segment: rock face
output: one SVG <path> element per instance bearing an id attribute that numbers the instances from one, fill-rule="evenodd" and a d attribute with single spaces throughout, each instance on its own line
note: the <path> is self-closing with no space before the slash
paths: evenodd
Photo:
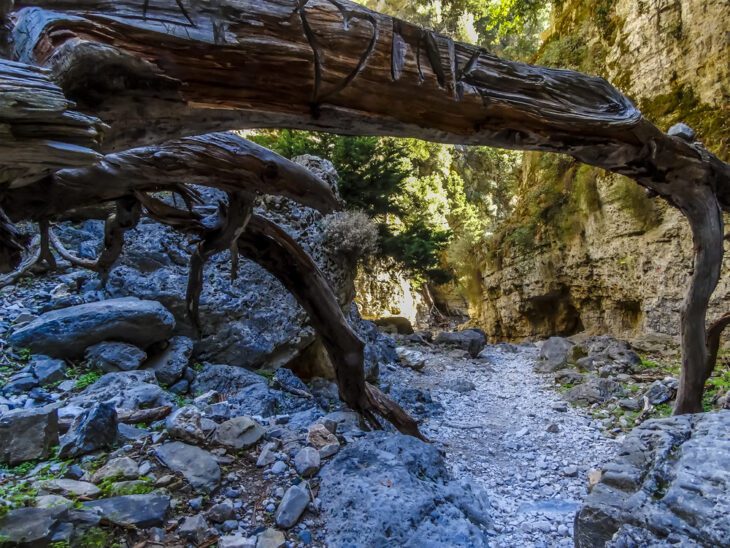
<path id="1" fill-rule="evenodd" d="M 487 530 L 490 522 L 488 514 L 489 504 L 485 495 L 469 484 L 449 482 L 444 462 L 436 447 L 424 443 L 412 437 L 381 433 L 370 433 L 363 439 L 343 449 L 321 472 L 320 496 L 327 523 L 329 543 L 334 546 L 450 546 L 476 547 L 487 546 Z"/>
<path id="2" fill-rule="evenodd" d="M 305 313 L 290 293 L 270 274 L 251 261 L 241 260 L 236 281 L 229 280 L 230 258 L 229 253 L 221 253 L 209 260 L 206 269 L 206 281 L 200 304 L 201 336 L 196 342 L 195 352 L 197 360 L 253 368 L 265 367 L 275 369 L 288 363 L 317 339 Z M 192 336 L 193 331 L 185 312 L 185 295 L 188 272 L 189 244 L 186 238 L 156 223 L 143 220 L 138 229 L 131 233 L 119 264 L 110 275 L 108 289 L 113 296 L 132 295 L 159 300 L 174 314 L 178 324 L 176 334 Z M 326 237 L 322 214 L 287 199 L 266 197 L 256 213 L 269 217 L 296 239 L 312 257 L 328 279 L 342 305 L 349 304 L 353 297 L 354 265 L 345 257 L 324 245 Z M 296 160 L 335 187 L 337 175 L 330 162 L 307 156 Z M 209 189 L 202 189 L 214 202 L 219 196 Z"/>
<path id="3" fill-rule="evenodd" d="M 647 421 L 628 435 L 617 459 L 605 466 L 601 480 L 588 496 L 575 521 L 575 543 L 578 548 L 591 548 L 611 542 L 610 546 L 657 546 L 661 545 L 704 546 L 727 546 L 730 535 L 730 502 L 727 497 L 730 487 L 730 410 L 714 413 L 681 416 Z"/>
<path id="4" fill-rule="evenodd" d="M 110 340 L 125 342 L 144 348 L 168 338 L 172 333 L 175 323 L 173 316 L 159 302 L 141 300 L 134 298 L 123 298 L 83 304 L 49 312 L 17 330 L 10 337 L 11 344 L 18 348 L 30 348 L 33 352 L 59 358 L 75 358 L 83 356 L 85 349 L 95 344 Z"/>
<path id="5" fill-rule="evenodd" d="M 625 338 L 657 334 L 678 337 L 681 300 L 691 272 L 692 244 L 687 224 L 677 211 L 658 200 L 647 200 L 640 189 L 626 179 L 583 170 L 579 166 L 554 164 L 557 174 L 543 168 L 538 157 L 526 155 L 523 170 L 528 174 L 519 195 L 547 195 L 550 187 L 581 202 L 579 211 L 571 213 L 572 233 L 554 236 L 541 229 L 561 223 L 556 218 L 530 233 L 530 219 L 521 218 L 510 234 L 529 233 L 522 246 L 503 246 L 494 259 L 482 264 L 481 294 L 472 304 L 477 311 L 478 323 L 492 339 L 518 339 L 572 334 L 585 330 L 592 333 L 608 333 Z M 605 77 L 635 100 L 644 114 L 664 130 L 681 121 L 687 122 L 713 151 L 728 159 L 725 106 L 730 98 L 730 41 L 726 40 L 730 17 L 725 0 L 658 0 L 650 2 L 616 0 L 603 4 L 605 12 L 597 14 L 596 3 L 589 0 L 565 0 L 561 5 L 544 51 L 563 52 L 570 50 L 573 54 L 556 55 L 553 63 L 565 68 L 576 68 Z M 711 316 L 722 315 L 730 302 L 730 285 L 722 281 L 712 301 Z M 565 183 L 572 174 L 587 175 Z M 727 280 L 730 273 L 726 264 L 722 279 Z"/>

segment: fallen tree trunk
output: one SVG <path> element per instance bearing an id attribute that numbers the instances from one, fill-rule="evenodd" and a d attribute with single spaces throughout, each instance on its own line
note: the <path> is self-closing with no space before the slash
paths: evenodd
<path id="1" fill-rule="evenodd" d="M 642 116 L 627 98 L 601 78 L 501 60 L 485 51 L 371 11 L 345 0 L 230 0 L 206 3 L 183 0 L 122 0 L 117 2 L 57 0 L 18 0 L 13 33 L 15 57 L 21 62 L 46 66 L 68 97 L 109 125 L 103 149 L 117 150 L 217 129 L 253 127 L 290 127 L 360 134 L 409 136 L 450 143 L 479 144 L 506 148 L 563 152 L 583 162 L 628 176 L 680 209 L 689 219 L 695 240 L 696 266 L 682 313 L 683 368 L 681 398 L 676 412 L 697 411 L 702 392 L 699 379 L 707 374 L 706 310 L 722 257 L 722 241 L 717 241 L 718 222 L 703 221 L 699 212 L 730 211 L 730 167 L 697 144 L 664 134 Z M 1 201 L 11 219 L 27 215 L 22 209 L 11 208 L 12 196 Z M 0 171 L 13 169 L 13 160 L 0 156 Z"/>

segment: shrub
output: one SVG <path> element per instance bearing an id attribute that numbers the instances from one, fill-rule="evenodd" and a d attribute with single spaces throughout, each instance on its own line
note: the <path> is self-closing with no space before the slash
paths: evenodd
<path id="1" fill-rule="evenodd" d="M 344 255 L 353 261 L 378 251 L 378 230 L 374 222 L 363 211 L 343 211 L 329 215 L 323 220 L 324 236 L 325 245 L 337 253 Z"/>

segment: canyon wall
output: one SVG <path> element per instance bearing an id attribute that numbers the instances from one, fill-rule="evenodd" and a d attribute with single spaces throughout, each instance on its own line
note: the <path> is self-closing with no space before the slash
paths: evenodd
<path id="1" fill-rule="evenodd" d="M 626 337 L 653 335 L 676 338 L 682 297 L 691 269 L 691 237 L 682 216 L 659 199 L 649 200 L 638 186 L 627 179 L 580 165 L 567 158 L 530 153 L 525 155 L 522 185 L 514 214 L 486 245 L 479 265 L 481 294 L 472 297 L 472 319 L 494 339 L 516 340 L 562 334 L 607 332 Z M 696 130 L 698 139 L 727 160 L 730 129 L 730 4 L 725 0 L 566 0 L 557 4 L 537 62 L 603 75 L 633 99 L 648 117 L 665 130 L 675 122 L 684 121 Z M 711 316 L 722 314 L 730 308 L 730 279 L 727 266 L 713 301 Z"/>

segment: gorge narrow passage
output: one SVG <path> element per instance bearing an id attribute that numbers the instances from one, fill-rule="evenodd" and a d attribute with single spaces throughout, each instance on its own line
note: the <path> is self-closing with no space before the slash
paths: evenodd
<path id="1" fill-rule="evenodd" d="M 534 372 L 537 349 L 533 347 L 498 345 L 487 347 L 477 359 L 465 358 L 463 351 L 438 348 L 412 347 L 426 358 L 426 365 L 421 371 L 405 370 L 392 376 L 393 382 L 407 388 L 427 389 L 443 409 L 424 421 L 423 431 L 434 442 L 443 446 L 454 476 L 481 485 L 489 494 L 494 522 L 491 543 L 494 547 L 572 547 L 573 520 L 581 501 L 587 493 L 589 471 L 612 459 L 619 444 L 602 434 L 600 421 L 593 419 L 587 410 L 571 407 L 563 401 L 551 377 Z"/>

